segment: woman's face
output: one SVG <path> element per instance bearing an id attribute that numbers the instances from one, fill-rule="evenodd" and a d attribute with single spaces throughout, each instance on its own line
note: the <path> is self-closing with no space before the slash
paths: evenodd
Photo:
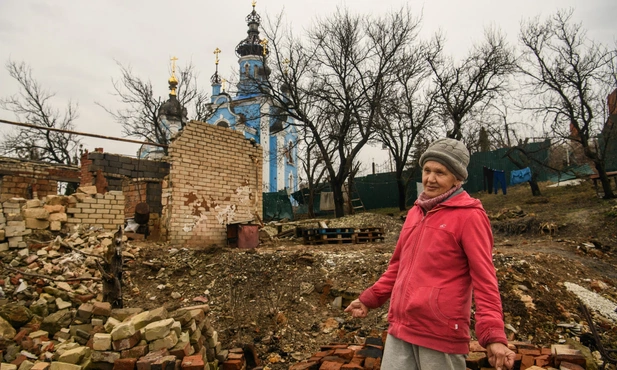
<path id="1" fill-rule="evenodd" d="M 445 166 L 438 162 L 434 161 L 426 161 L 423 167 L 422 178 L 422 183 L 424 188 L 424 192 L 428 197 L 433 198 L 442 194 L 448 191 L 453 187 L 461 183 L 452 172 L 449 171 Z"/>

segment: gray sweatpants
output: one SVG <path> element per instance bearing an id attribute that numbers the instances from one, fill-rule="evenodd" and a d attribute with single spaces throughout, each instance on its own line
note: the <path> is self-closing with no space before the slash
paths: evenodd
<path id="1" fill-rule="evenodd" d="M 381 367 L 382 370 L 466 370 L 465 356 L 461 354 L 449 354 L 408 343 L 388 334 L 385 345 Z"/>

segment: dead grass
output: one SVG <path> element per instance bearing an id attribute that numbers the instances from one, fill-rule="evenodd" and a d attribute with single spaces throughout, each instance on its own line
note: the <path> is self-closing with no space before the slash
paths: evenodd
<path id="1" fill-rule="evenodd" d="M 520 208 L 527 216 L 518 220 L 508 221 L 509 225 L 492 222 L 498 231 L 513 231 L 518 228 L 522 233 L 530 233 L 541 234 L 541 225 L 548 223 L 554 224 L 558 227 L 557 236 L 564 237 L 579 237 L 600 239 L 609 242 L 615 243 L 617 230 L 614 219 L 610 217 L 610 210 L 617 204 L 617 200 L 604 200 L 597 196 L 591 181 L 586 181 L 576 186 L 550 187 L 550 182 L 539 183 L 542 196 L 533 197 L 528 183 L 509 187 L 506 195 L 500 194 L 488 194 L 484 192 L 476 193 L 471 195 L 481 200 L 489 215 L 499 214 L 505 211 Z"/>

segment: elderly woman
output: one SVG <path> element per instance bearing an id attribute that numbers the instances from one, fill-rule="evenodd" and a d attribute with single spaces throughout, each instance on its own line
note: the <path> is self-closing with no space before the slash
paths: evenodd
<path id="1" fill-rule="evenodd" d="M 515 354 L 507 347 L 500 296 L 492 256 L 493 240 L 490 223 L 480 201 L 471 197 L 461 187 L 468 175 L 469 152 L 462 142 L 452 139 L 440 139 L 431 144 L 421 158 L 423 191 L 409 212 L 388 268 L 375 284 L 366 290 L 345 309 L 355 317 L 366 317 L 369 309 L 380 307 L 390 298 L 388 337 L 386 341 L 381 370 L 462 370 L 466 369 L 465 356 L 469 350 L 472 291 L 475 302 L 475 332 L 480 344 L 487 349 L 489 361 L 496 369 L 513 368 Z"/>

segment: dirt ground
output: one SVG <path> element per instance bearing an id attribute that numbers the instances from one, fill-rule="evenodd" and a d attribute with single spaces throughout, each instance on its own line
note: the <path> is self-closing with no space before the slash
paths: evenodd
<path id="1" fill-rule="evenodd" d="M 207 302 L 211 308 L 210 317 L 224 347 L 254 345 L 259 355 L 271 369 L 283 369 L 319 350 L 320 345 L 336 342 L 353 342 L 386 329 L 387 305 L 371 312 L 366 320 L 353 319 L 342 311 L 334 298 L 343 297 L 342 307 L 375 281 L 386 268 L 402 224 L 401 213 L 390 214 L 364 213 L 337 219 L 325 220 L 329 227 L 383 227 L 387 234 L 384 242 L 361 244 L 302 245 L 302 239 L 289 238 L 266 242 L 255 249 L 243 250 L 212 246 L 191 250 L 150 243 L 133 243 L 140 251 L 126 264 L 125 306 L 149 309 L 163 305 L 173 307 L 194 302 Z M 550 188 L 541 184 L 543 196 L 533 198 L 527 184 L 509 188 L 507 194 L 471 194 L 481 200 L 490 216 L 495 234 L 494 260 L 502 296 L 507 332 L 510 339 L 548 346 L 587 331 L 586 321 L 581 314 L 577 297 L 565 288 L 564 282 L 576 283 L 617 303 L 617 201 L 600 200 L 589 182 L 576 186 Z M 598 315 L 595 319 L 605 347 L 617 349 L 617 324 Z M 304 225 L 317 228 L 317 220 L 305 220 Z M 277 234 L 274 227 L 265 227 L 271 235 Z M 295 227 L 296 223 L 285 225 L 284 230 Z"/>

